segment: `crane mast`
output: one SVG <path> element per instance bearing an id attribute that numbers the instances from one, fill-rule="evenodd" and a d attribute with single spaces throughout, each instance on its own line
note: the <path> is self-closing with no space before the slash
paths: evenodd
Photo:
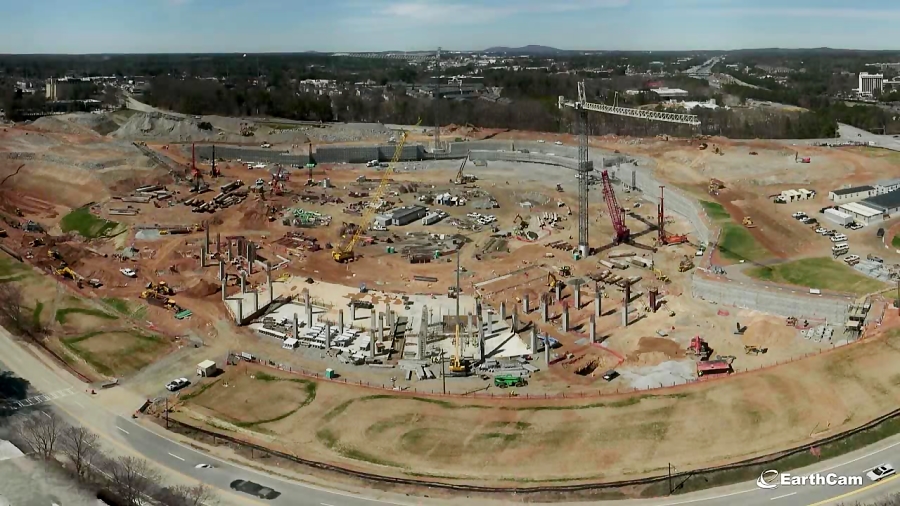
<path id="1" fill-rule="evenodd" d="M 609 178 L 608 171 L 604 170 L 601 174 L 603 189 L 603 195 L 608 207 L 609 214 L 615 231 L 615 243 L 620 244 L 630 241 L 630 231 L 625 224 L 624 215 L 624 209 L 619 206 L 615 193 Z"/>

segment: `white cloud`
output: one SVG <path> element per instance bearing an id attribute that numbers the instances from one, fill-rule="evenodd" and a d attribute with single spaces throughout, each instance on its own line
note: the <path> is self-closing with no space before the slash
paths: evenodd
<path id="1" fill-rule="evenodd" d="M 523 14 L 531 14 L 580 11 L 593 9 L 623 7 L 631 4 L 632 0 L 567 0 L 559 2 L 552 2 L 545 0 L 503 0 L 463 2 L 443 2 L 431 0 L 405 0 L 388 4 L 383 11 L 394 17 L 418 21 L 466 22 L 475 23 L 488 21 L 501 17 Z"/>

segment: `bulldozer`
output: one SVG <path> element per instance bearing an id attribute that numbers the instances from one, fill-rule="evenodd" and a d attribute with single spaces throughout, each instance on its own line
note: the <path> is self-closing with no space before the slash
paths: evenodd
<path id="1" fill-rule="evenodd" d="M 747 228 L 755 228 L 756 226 L 753 221 L 751 217 L 747 216 L 745 216 L 742 221 L 743 226 Z"/>
<path id="2" fill-rule="evenodd" d="M 694 263 L 690 256 L 685 255 L 679 264 L 679 272 L 686 272 L 694 268 Z"/>
<path id="3" fill-rule="evenodd" d="M 63 261 L 63 259 L 61 255 L 58 251 L 54 249 L 51 249 L 47 251 L 48 257 L 52 259 Z"/>
<path id="4" fill-rule="evenodd" d="M 146 285 L 146 289 L 155 293 L 165 296 L 170 296 L 175 294 L 175 292 L 165 281 L 161 281 L 157 283 L 153 283 L 152 281 Z"/>

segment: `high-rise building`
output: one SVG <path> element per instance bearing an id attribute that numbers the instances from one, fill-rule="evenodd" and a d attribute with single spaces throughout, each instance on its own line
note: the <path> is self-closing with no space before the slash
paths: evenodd
<path id="1" fill-rule="evenodd" d="M 864 72 L 859 74 L 859 93 L 863 95 L 873 95 L 877 89 L 878 94 L 883 90 L 883 84 L 884 78 L 883 74 L 872 74 Z"/>

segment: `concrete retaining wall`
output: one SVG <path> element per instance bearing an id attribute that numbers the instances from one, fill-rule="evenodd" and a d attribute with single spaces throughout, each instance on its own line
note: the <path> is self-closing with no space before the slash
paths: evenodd
<path id="1" fill-rule="evenodd" d="M 472 150 L 468 152 L 471 160 L 522 162 L 529 163 L 538 163 L 559 166 L 574 170 L 577 169 L 577 160 L 558 156 L 553 156 L 537 153 L 525 153 L 505 151 Z M 572 177 L 572 174 L 567 173 L 562 177 Z"/>
<path id="2" fill-rule="evenodd" d="M 276 150 L 255 148 L 246 148 L 223 146 L 216 146 L 215 153 L 217 158 L 222 158 L 228 160 L 240 160 L 244 162 L 263 163 L 278 163 L 286 165 L 305 165 L 308 161 L 307 155 L 291 155 L 289 152 Z M 212 156 L 212 146 L 196 146 L 195 150 L 197 159 L 210 159 Z"/>
<path id="3" fill-rule="evenodd" d="M 666 213 L 673 213 L 682 216 L 688 220 L 696 231 L 696 235 L 699 241 L 708 244 L 713 236 L 708 225 L 709 221 L 702 207 L 694 200 L 675 188 L 667 187 L 665 191 L 665 201 Z M 633 185 L 643 193 L 645 199 L 657 204 L 659 199 L 659 187 L 661 183 L 651 176 L 649 170 L 630 165 L 622 165 L 609 172 L 629 188 Z"/>
<path id="4" fill-rule="evenodd" d="M 364 163 L 372 160 L 387 161 L 391 160 L 396 150 L 396 146 L 388 144 L 375 146 L 320 146 L 315 148 L 314 158 L 317 163 Z M 404 145 L 399 161 L 417 161 L 425 158 L 425 150 L 423 145 Z"/>
<path id="5" fill-rule="evenodd" d="M 694 275 L 692 282 L 692 297 L 720 304 L 754 310 L 777 315 L 794 316 L 800 319 L 826 319 L 830 322 L 841 324 L 846 321 L 849 305 L 853 302 L 852 298 L 806 295 L 786 289 L 772 289 L 757 285 L 741 283 L 729 280 L 714 280 Z"/>

